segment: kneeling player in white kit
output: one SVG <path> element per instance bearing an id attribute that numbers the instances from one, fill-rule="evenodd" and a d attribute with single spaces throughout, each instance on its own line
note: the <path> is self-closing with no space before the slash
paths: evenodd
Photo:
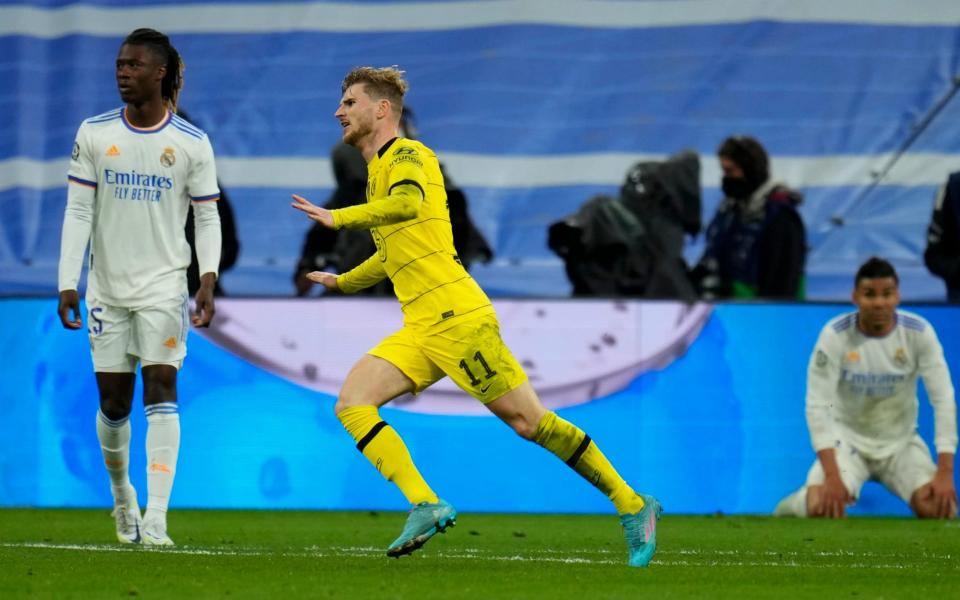
<path id="1" fill-rule="evenodd" d="M 173 545 L 166 531 L 166 514 L 176 468 L 180 438 L 176 378 L 186 352 L 188 321 L 187 269 L 192 257 L 183 228 L 192 203 L 196 226 L 196 245 L 202 284 L 196 295 L 195 326 L 208 326 L 214 314 L 213 292 L 220 257 L 221 233 L 216 201 L 219 197 L 212 148 L 206 134 L 174 114 L 182 80 L 183 62 L 165 34 L 149 29 L 137 29 L 122 42 L 116 62 L 116 77 L 123 107 L 83 121 L 78 131 L 69 170 L 68 200 L 63 224 L 59 273 L 59 315 L 64 328 L 81 329 L 78 287 L 86 246 L 90 244 L 87 294 L 87 323 L 100 404 L 95 426 L 112 486 L 117 535 L 119 542 Z M 136 493 L 128 477 L 131 408 L 138 362 L 141 366 L 144 404 L 148 425 L 146 434 L 148 502 L 142 521 Z"/>
<path id="2" fill-rule="evenodd" d="M 871 257 L 856 273 L 853 300 L 859 310 L 832 319 L 822 330 L 809 363 L 806 403 L 806 415 L 812 443 L 818 458 L 810 469 L 805 485 L 777 505 L 774 515 L 843 518 L 847 506 L 854 504 L 865 481 L 877 480 L 910 505 L 919 518 L 954 518 L 958 512 L 954 476 L 954 458 L 958 440 L 954 391 L 940 343 L 930 323 L 918 315 L 897 309 L 899 301 L 898 276 L 889 261 Z M 916 431 L 918 410 L 917 376 L 922 378 L 935 414 L 935 444 L 938 457 L 935 465 L 928 448 Z"/>

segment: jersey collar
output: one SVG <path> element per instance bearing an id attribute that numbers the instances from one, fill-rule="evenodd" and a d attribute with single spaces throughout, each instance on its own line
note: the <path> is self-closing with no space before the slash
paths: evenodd
<path id="1" fill-rule="evenodd" d="M 126 106 L 121 111 L 121 117 L 124 124 L 130 131 L 139 134 L 150 134 L 158 132 L 164 129 L 170 122 L 172 118 L 172 113 L 168 108 L 164 117 L 158 124 L 151 127 L 145 128 L 140 128 L 132 125 L 126 118 Z"/>
<path id="2" fill-rule="evenodd" d="M 387 142 L 377 151 L 378 157 L 382 158 L 383 156 L 393 143 L 400 138 L 394 137 Z"/>

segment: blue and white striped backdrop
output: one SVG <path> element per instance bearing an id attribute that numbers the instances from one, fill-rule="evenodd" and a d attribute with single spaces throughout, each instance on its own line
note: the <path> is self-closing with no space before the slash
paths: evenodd
<path id="1" fill-rule="evenodd" d="M 595 193 L 615 191 L 631 162 L 691 147 L 702 154 L 706 220 L 719 199 L 715 148 L 731 133 L 755 134 L 771 151 L 775 175 L 807 194 L 803 212 L 810 236 L 810 297 L 845 298 L 855 266 L 873 252 L 891 258 L 903 273 L 905 298 L 942 298 L 942 284 L 924 271 L 921 254 L 935 190 L 960 163 L 960 98 L 950 102 L 881 183 L 864 196 L 864 191 L 925 115 L 948 95 L 960 70 L 960 4 L 954 0 L 804 0 L 563 0 L 427 2 L 152 2 L 136 0 L 73 3 L 50 1 L 0 3 L 0 293 L 46 293 L 54 291 L 68 156 L 79 121 L 119 105 L 112 67 L 120 41 L 134 27 L 149 26 L 168 32 L 188 63 L 182 104 L 212 138 L 222 181 L 234 202 L 242 248 L 239 265 L 223 279 L 229 293 L 292 294 L 290 276 L 308 224 L 287 205 L 291 191 L 324 201 L 332 181 L 327 155 L 340 135 L 333 115 L 343 74 L 354 65 L 400 65 L 413 86 L 407 101 L 417 112 L 422 139 L 439 153 L 454 180 L 466 188 L 474 217 L 498 253 L 497 263 L 474 270 L 480 282 L 495 293 L 565 295 L 568 290 L 561 263 L 546 247 L 546 227 Z M 690 259 L 700 252 L 696 241 L 687 250 Z"/>

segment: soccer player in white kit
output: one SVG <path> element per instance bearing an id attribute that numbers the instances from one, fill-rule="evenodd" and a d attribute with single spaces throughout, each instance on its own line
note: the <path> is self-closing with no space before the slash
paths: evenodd
<path id="1" fill-rule="evenodd" d="M 856 273 L 853 300 L 859 310 L 833 318 L 822 330 L 808 366 L 806 414 L 811 440 L 817 456 L 803 487 L 777 504 L 774 515 L 843 518 L 847 506 L 854 504 L 866 480 L 877 480 L 909 504 L 919 518 L 954 518 L 958 512 L 954 475 L 954 457 L 958 441 L 954 390 L 938 337 L 929 322 L 916 314 L 896 309 L 900 299 L 898 277 L 890 262 L 874 257 L 865 262 Z M 917 432 L 917 377 L 922 378 L 935 414 L 936 465 L 928 448 Z"/>
<path id="2" fill-rule="evenodd" d="M 166 35 L 151 29 L 137 29 L 122 42 L 116 62 L 116 80 L 124 106 L 84 121 L 77 132 L 68 175 L 68 198 L 61 239 L 58 314 L 65 329 L 81 329 L 78 283 L 88 242 L 87 326 L 100 401 L 96 427 L 113 493 L 117 536 L 120 543 L 173 544 L 166 530 L 166 514 L 177 464 L 180 435 L 176 379 L 186 351 L 189 311 L 186 272 L 192 256 L 183 230 L 189 209 L 194 210 L 197 252 L 201 277 L 192 324 L 207 327 L 214 315 L 214 294 L 221 244 L 220 222 L 215 202 L 219 197 L 212 147 L 205 133 L 174 114 L 182 80 L 183 62 Z M 146 436 L 148 502 L 142 520 L 136 492 L 128 477 L 131 408 L 138 362 L 141 367 L 144 406 L 148 424 Z"/>

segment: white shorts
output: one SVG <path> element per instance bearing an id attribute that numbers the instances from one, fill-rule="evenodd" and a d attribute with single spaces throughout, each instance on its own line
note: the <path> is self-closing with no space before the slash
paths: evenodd
<path id="1" fill-rule="evenodd" d="M 106 305 L 88 294 L 86 300 L 88 315 L 87 323 L 93 364 L 95 372 L 135 372 L 138 361 L 143 366 L 162 364 L 172 366 L 179 369 L 186 354 L 186 340 L 189 327 L 188 298 L 186 294 L 147 306 L 133 307 L 118 307 Z"/>
<path id="2" fill-rule="evenodd" d="M 919 488 L 932 480 L 937 470 L 928 447 L 919 435 L 915 433 L 908 443 L 896 453 L 884 459 L 871 459 L 864 457 L 852 446 L 844 440 L 838 440 L 835 455 L 842 479 L 852 498 L 857 499 L 864 483 L 870 479 L 882 484 L 903 500 L 909 504 L 913 493 Z M 819 460 L 816 460 L 808 473 L 807 486 L 823 484 L 824 472 Z"/>

